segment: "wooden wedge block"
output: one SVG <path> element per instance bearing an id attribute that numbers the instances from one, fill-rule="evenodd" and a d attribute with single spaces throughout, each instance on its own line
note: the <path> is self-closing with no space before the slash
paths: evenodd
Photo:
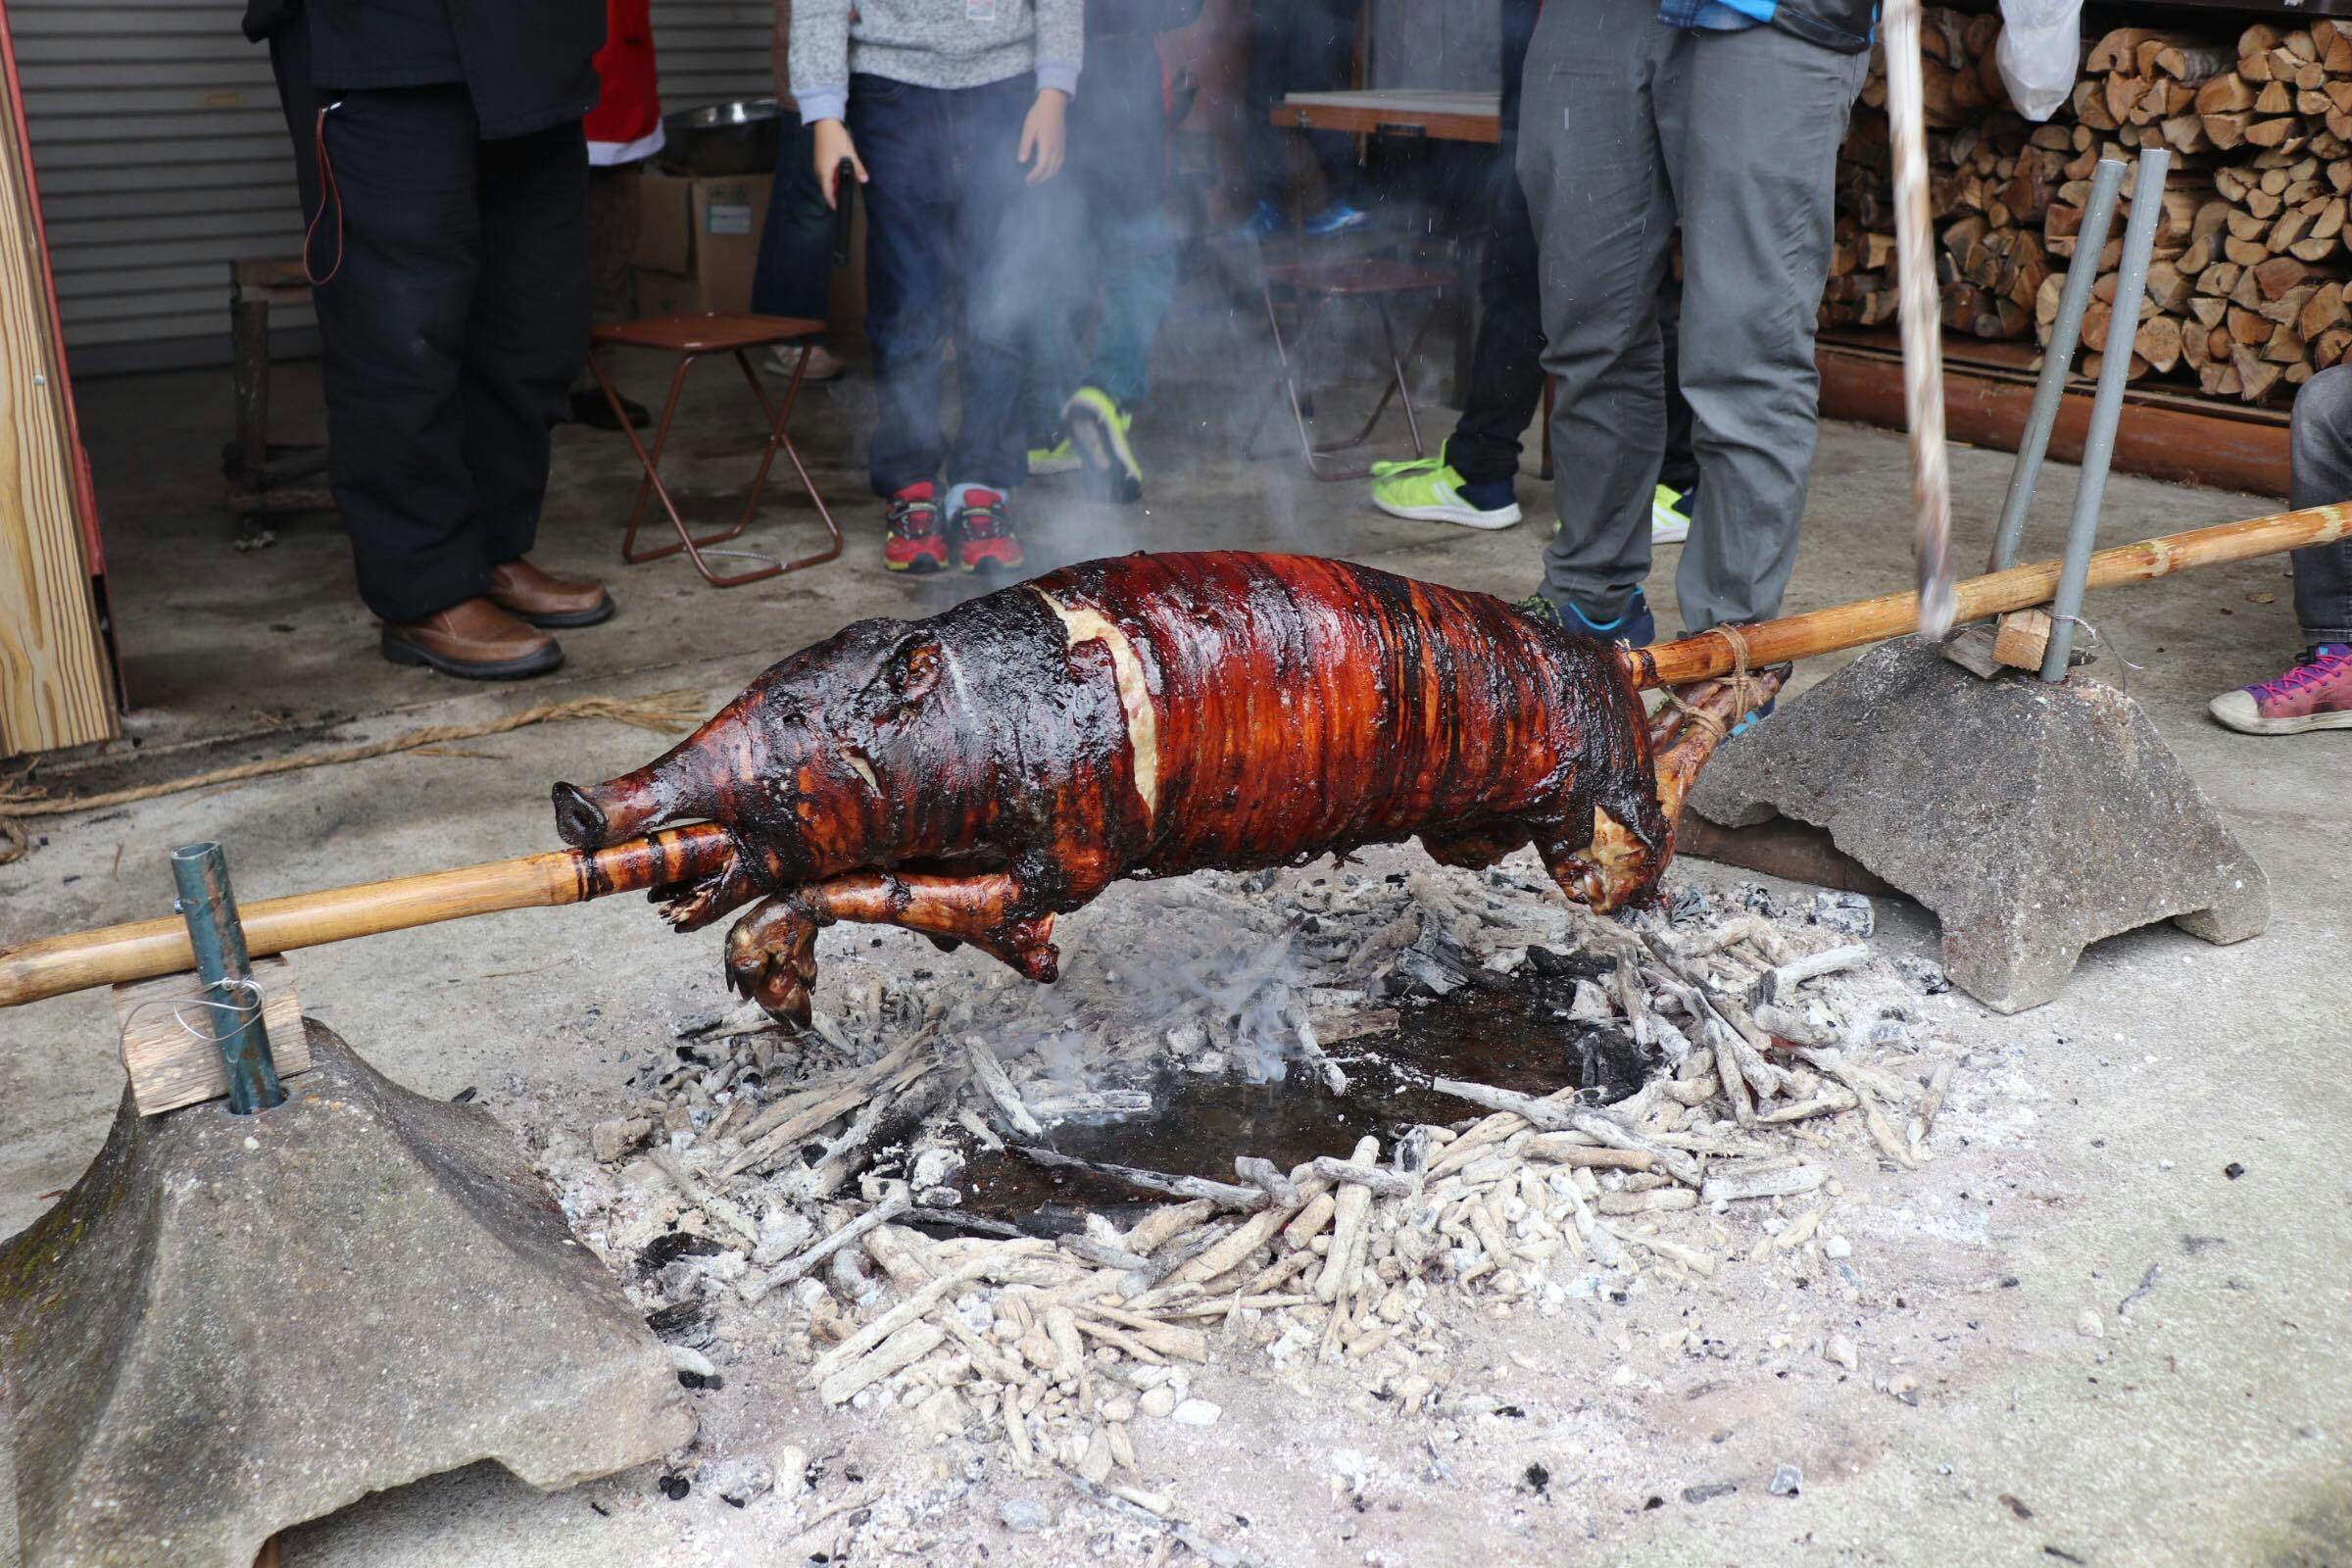
<path id="1" fill-rule="evenodd" d="M 147 1116 L 227 1096 L 226 1073 L 209 1029 L 212 1009 L 197 1003 L 203 988 L 193 971 L 113 987 L 115 1012 L 121 1035 L 121 1054 L 138 1114 Z M 252 959 L 252 977 L 261 990 L 265 1027 L 280 1080 L 310 1070 L 310 1054 L 291 964 L 283 956 Z"/>
<path id="2" fill-rule="evenodd" d="M 1991 653 L 1996 663 L 2026 670 L 2039 670 L 2053 626 L 2052 616 L 2042 609 L 2030 609 L 2001 615 Z"/>

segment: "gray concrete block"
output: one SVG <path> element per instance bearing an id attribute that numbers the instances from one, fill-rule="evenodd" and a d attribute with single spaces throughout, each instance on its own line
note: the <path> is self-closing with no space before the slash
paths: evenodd
<path id="1" fill-rule="evenodd" d="M 485 1109 L 420 1098 L 376 1073 L 327 1028 L 308 1023 L 315 1070 L 289 1081 L 287 1102 L 264 1114 L 238 1118 L 220 1101 L 142 1120 L 124 1102 L 104 1150 L 64 1200 L 0 1249 L 0 1379 L 8 1397 L 24 1568 L 108 1568 L 170 1563 L 187 1568 L 247 1568 L 269 1536 L 381 1490 L 490 1458 L 540 1489 L 556 1489 L 655 1459 L 691 1439 L 696 1422 L 666 1355 L 601 1261 L 573 1240 L 555 1197 Z"/>
<path id="2" fill-rule="evenodd" d="M 2227 827 L 2135 704 L 2113 688 L 2078 677 L 2058 686 L 2021 675 L 1981 680 L 1911 638 L 1877 648 L 1717 754 L 1691 794 L 1690 808 L 1732 829 L 1785 815 L 1827 829 L 1838 848 L 1937 914 L 1942 923 L 1945 966 L 1953 981 L 1995 1009 L 2011 1013 L 2054 999 L 2088 943 L 2168 917 L 2207 942 L 2230 943 L 2258 934 L 2269 920 L 2268 878 Z"/>

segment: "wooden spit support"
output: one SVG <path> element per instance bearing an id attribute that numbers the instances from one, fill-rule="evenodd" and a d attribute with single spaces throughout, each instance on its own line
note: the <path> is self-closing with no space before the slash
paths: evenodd
<path id="1" fill-rule="evenodd" d="M 733 854 L 727 833 L 714 825 L 696 823 L 599 849 L 551 852 L 430 873 L 271 899 L 243 906 L 248 952 L 258 956 L 493 912 L 572 905 L 617 893 L 688 885 L 714 873 Z M 191 968 L 193 957 L 185 923 L 167 917 L 30 941 L 0 951 L 0 1008 L 101 986 L 175 973 Z M 2126 544 L 2090 557 L 2089 586 L 2106 587 L 2352 538 L 2352 503 L 2288 512 Z M 1904 636 L 1918 626 L 1918 595 L 1907 591 L 1739 628 L 1748 666 L 1758 668 Z M 1733 672 L 1740 661 L 1732 638 L 1709 633 L 1624 654 L 1636 687 L 1681 686 Z M 1966 621 L 2049 603 L 2058 585 L 2062 563 L 2051 559 L 1965 580 L 1956 589 L 1957 617 Z"/>

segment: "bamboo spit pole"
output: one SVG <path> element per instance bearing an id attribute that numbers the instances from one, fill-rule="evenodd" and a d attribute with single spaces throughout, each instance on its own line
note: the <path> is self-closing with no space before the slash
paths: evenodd
<path id="1" fill-rule="evenodd" d="M 701 823 L 602 849 L 552 852 L 443 871 L 285 897 L 246 906 L 240 911 L 249 956 L 257 956 L 480 914 L 524 908 L 562 906 L 614 894 L 697 881 L 725 865 L 732 845 L 722 828 Z M 179 917 L 167 917 L 33 941 L 0 951 L 0 1008 L 87 988 L 182 972 L 194 964 L 187 927 Z"/>
<path id="2" fill-rule="evenodd" d="M 598 850 L 554 852 L 433 873 L 263 901 L 241 911 L 250 954 L 261 956 L 491 912 L 566 906 L 617 893 L 691 883 L 719 870 L 732 851 L 723 828 L 700 823 Z M 0 951 L 0 1008 L 101 985 L 182 972 L 193 964 L 188 933 L 177 918 L 164 918 L 34 941 Z M 2091 557 L 2088 585 L 2108 586 L 2352 537 L 2352 503 L 2276 514 L 2115 547 Z M 1753 668 L 1880 641 L 1911 632 L 1918 624 L 1918 596 L 1902 593 L 1739 628 Z M 1735 656 L 1729 639 L 1710 633 L 1626 653 L 1636 686 L 1680 685 L 1732 672 Z M 2062 564 L 2053 560 L 1968 579 L 1957 586 L 1959 616 L 1965 621 L 2050 602 Z"/>
<path id="3" fill-rule="evenodd" d="M 2134 542 L 2096 553 L 2090 559 L 2087 586 L 2099 587 L 2148 580 L 2194 567 L 2225 564 L 2352 537 L 2352 502 L 2289 512 Z M 1890 639 L 1914 631 L 1919 622 L 1917 594 L 1900 593 L 1736 628 L 1745 645 L 1750 666 L 1756 668 Z M 1736 665 L 1731 641 L 1711 632 L 1632 651 L 1625 656 L 1636 687 L 1675 686 L 1730 673 Z M 1964 580 L 1957 585 L 1958 621 L 1965 622 L 2051 602 L 2061 576 L 2061 561 L 2048 560 Z"/>

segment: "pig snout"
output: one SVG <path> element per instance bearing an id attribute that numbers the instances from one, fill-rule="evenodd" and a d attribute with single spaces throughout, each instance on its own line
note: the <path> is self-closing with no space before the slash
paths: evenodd
<path id="1" fill-rule="evenodd" d="M 565 844 L 578 848 L 596 848 L 605 846 L 612 840 L 605 810 L 597 802 L 592 792 L 566 782 L 559 782 L 553 787 L 552 796 L 559 835 Z"/>
<path id="2" fill-rule="evenodd" d="M 584 788 L 567 783 L 557 783 L 551 792 L 559 834 L 566 844 L 579 848 L 602 848 L 703 813 L 683 791 L 662 778 L 658 765 Z"/>

